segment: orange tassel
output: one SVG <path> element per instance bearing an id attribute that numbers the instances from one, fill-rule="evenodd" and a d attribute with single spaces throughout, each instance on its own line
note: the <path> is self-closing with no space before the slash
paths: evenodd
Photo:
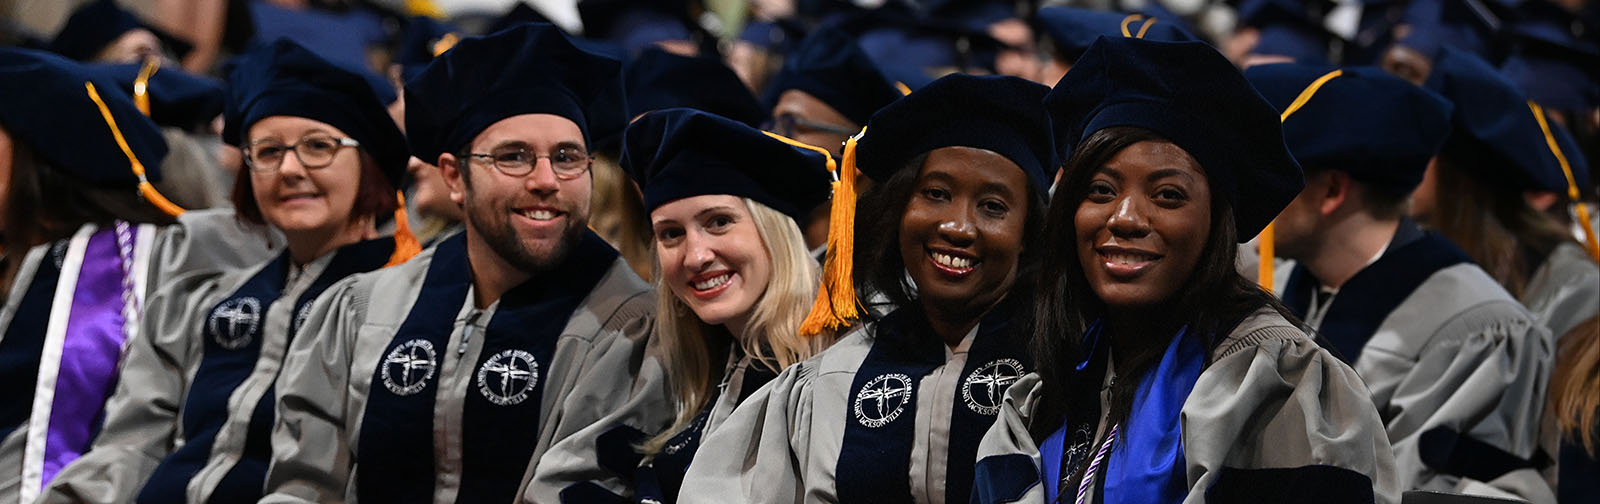
<path id="1" fill-rule="evenodd" d="M 1600 243 L 1593 234 L 1590 219 L 1586 205 L 1582 203 L 1578 183 L 1575 179 L 1570 165 L 1548 125 L 1542 107 L 1530 99 L 1527 103 L 1534 115 L 1546 140 L 1547 146 L 1558 162 L 1568 183 L 1568 197 L 1574 202 L 1577 215 L 1584 238 L 1584 245 L 1592 258 L 1600 263 Z"/>
<path id="2" fill-rule="evenodd" d="M 822 283 L 812 309 L 801 325 L 801 334 L 807 336 L 819 334 L 825 329 L 835 330 L 851 325 L 850 320 L 860 319 L 860 313 L 864 310 L 856 296 L 853 279 L 854 226 L 857 196 L 855 187 L 857 142 L 865 131 L 861 132 L 846 141 L 840 165 L 835 172 L 830 218 L 827 255 L 824 263 Z"/>
<path id="3" fill-rule="evenodd" d="M 385 267 L 395 266 L 404 263 L 421 252 L 420 243 L 411 231 L 407 217 L 405 198 L 402 191 L 396 190 L 397 207 L 393 214 L 396 226 L 393 238 L 395 243 L 395 249 Z"/>
<path id="4" fill-rule="evenodd" d="M 109 109 L 101 98 L 92 82 L 85 81 L 85 87 L 88 95 L 96 105 L 112 134 L 113 138 L 129 161 L 131 170 L 138 180 L 138 190 L 144 198 L 165 213 L 173 217 L 181 215 L 185 210 L 162 196 L 147 179 L 144 166 L 133 152 L 116 123 Z"/>

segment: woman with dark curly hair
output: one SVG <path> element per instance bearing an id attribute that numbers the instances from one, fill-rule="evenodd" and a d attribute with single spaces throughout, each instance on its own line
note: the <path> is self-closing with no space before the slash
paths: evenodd
<path id="1" fill-rule="evenodd" d="M 983 441 L 974 494 L 977 502 L 1287 502 L 1397 502 L 1399 498 L 1390 446 L 1377 412 L 1356 372 L 1314 342 L 1282 305 L 1235 270 L 1236 244 L 1257 234 L 1303 187 L 1302 171 L 1285 147 L 1277 113 L 1221 55 L 1202 43 L 1103 38 L 1095 43 L 1045 100 L 1057 129 L 1057 148 L 1072 151 L 1048 211 L 1032 328 L 1037 372 L 1019 379 L 1006 395 L 995 424 Z"/>
<path id="2" fill-rule="evenodd" d="M 942 78 L 879 111 L 846 149 L 834 201 L 836 212 L 853 207 L 854 165 L 878 184 L 861 198 L 852 241 L 836 233 L 851 233 L 847 212 L 834 214 L 822 291 L 803 332 L 865 318 L 829 349 L 780 373 L 768 386 L 743 402 L 727 421 L 704 442 L 683 483 L 680 502 L 965 502 L 968 498 L 978 440 L 992 422 L 1004 389 L 1033 366 L 1018 318 L 1028 303 L 1024 287 L 1030 277 L 1048 180 L 1044 171 L 1056 165 L 1048 120 L 1038 103 L 1048 88 L 1016 78 L 955 75 Z M 853 288 L 883 304 L 859 316 Z"/>

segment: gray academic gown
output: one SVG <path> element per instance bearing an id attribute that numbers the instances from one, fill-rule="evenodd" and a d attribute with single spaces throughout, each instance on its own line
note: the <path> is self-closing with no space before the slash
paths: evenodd
<path id="1" fill-rule="evenodd" d="M 408 356 L 424 355 L 415 344 L 388 350 L 419 297 L 428 270 L 447 242 L 422 252 L 406 264 L 350 278 L 332 287 L 315 303 L 299 337 L 292 343 L 276 386 L 278 398 L 277 422 L 272 435 L 273 459 L 266 480 L 267 495 L 260 502 L 356 502 L 359 491 L 359 452 L 364 428 L 371 427 L 365 408 L 378 387 L 410 391 L 417 376 L 396 366 L 390 380 L 376 384 L 374 370 Z M 623 425 L 653 433 L 671 420 L 660 364 L 645 351 L 654 325 L 652 289 L 617 257 L 567 321 L 554 346 L 553 357 L 538 370 L 543 388 L 538 419 L 528 419 L 527 428 L 537 430 L 537 446 L 522 459 L 526 465 L 517 493 L 523 502 L 560 503 L 560 493 L 576 482 L 597 482 L 615 494 L 629 494 L 621 478 L 601 467 L 595 441 L 606 432 Z M 452 312 L 447 344 L 433 352 L 427 363 L 427 379 L 437 384 L 431 424 L 432 439 L 414 439 L 433 455 L 433 502 L 456 502 L 465 478 L 462 467 L 476 463 L 464 457 L 464 407 L 471 395 L 497 393 L 482 386 L 488 368 L 476 369 L 490 322 L 501 302 L 477 310 L 470 289 L 460 306 L 433 306 L 428 309 Z"/>
<path id="2" fill-rule="evenodd" d="M 1521 302 L 1543 324 L 1549 328 L 1558 341 L 1580 323 L 1600 314 L 1600 264 L 1596 264 L 1583 247 L 1575 243 L 1561 243 L 1551 253 L 1529 279 L 1521 295 Z"/>
<path id="3" fill-rule="evenodd" d="M 384 264 L 393 250 L 391 238 L 358 243 L 333 251 L 299 268 L 288 267 L 286 256 L 273 257 L 251 268 L 222 273 L 184 275 L 160 288 L 145 306 L 143 337 L 130 344 L 116 392 L 107 402 L 105 423 L 91 450 L 66 468 L 51 482 L 40 502 L 79 502 L 108 503 L 162 501 L 178 497 L 187 502 L 207 502 L 244 455 L 252 420 L 270 424 L 270 418 L 256 418 L 257 409 L 277 377 L 294 328 L 303 322 L 305 296 L 314 284 L 337 280 L 334 276 L 373 269 Z M 226 395 L 194 394 L 198 374 L 209 355 L 212 366 L 230 360 L 253 360 L 248 373 Z M 284 275 L 282 289 L 274 299 L 255 298 L 246 286 L 259 275 Z M 208 415 L 226 411 L 219 430 L 206 432 L 212 418 L 201 419 L 200 432 L 186 432 L 193 415 Z M 172 459 L 173 452 L 188 443 L 208 443 L 188 448 L 196 451 Z M 226 404 L 192 404 L 190 398 L 225 399 Z M 338 254 L 343 256 L 330 278 L 323 279 Z M 160 480 L 149 480 L 160 464 L 167 464 Z M 222 387 L 214 373 L 206 380 L 207 387 Z M 258 483 L 251 489 L 229 489 L 259 495 Z M 242 480 L 258 482 L 259 472 Z"/>
<path id="4" fill-rule="evenodd" d="M 26 359 L 25 365 L 39 364 L 38 372 L 22 378 L 28 383 L 8 385 L 32 390 L 28 404 L 8 405 L 4 407 L 30 408 L 28 416 L 11 430 L 0 441 L 0 504 L 34 501 L 47 481 L 43 458 L 54 450 L 45 448 L 49 443 L 48 423 L 54 408 L 54 392 L 66 342 L 68 308 L 76 297 L 63 287 L 77 284 L 75 273 L 83 265 L 88 238 L 100 229 L 86 224 L 71 238 L 27 250 L 0 318 L 0 346 L 16 322 L 31 321 L 49 325 L 42 335 L 43 345 L 39 359 Z M 238 239 L 250 233 L 235 221 L 231 209 L 184 213 L 175 225 L 160 227 L 146 225 L 136 226 L 133 253 L 136 274 L 130 279 L 140 307 L 153 298 L 155 289 L 172 279 L 187 276 L 204 276 L 241 268 L 267 257 L 265 240 L 250 242 Z M 46 259 L 60 270 L 54 301 L 25 309 L 20 305 Z M 138 333 L 124 335 L 123 351 L 142 340 Z M 141 322 L 134 320 L 128 327 L 140 327 Z M 87 449 L 90 439 L 76 449 Z M 54 460 L 70 461 L 71 457 Z"/>
<path id="5" fill-rule="evenodd" d="M 1262 308 L 1239 324 L 1212 350 L 1211 358 L 1181 406 L 1181 446 L 1188 490 L 1184 503 L 1204 503 L 1213 486 L 1254 470 L 1277 470 L 1283 472 L 1256 471 L 1276 478 L 1293 479 L 1295 470 L 1312 466 L 1328 466 L 1361 474 L 1370 480 L 1375 503 L 1399 503 L 1401 489 L 1383 425 L 1369 399 L 1367 390 L 1356 373 L 1271 308 Z M 987 496 L 974 502 L 1044 503 L 1046 499 L 1040 472 L 1045 465 L 1029 427 L 1043 390 L 1039 374 L 1027 374 L 1008 390 L 995 424 L 984 437 L 979 450 L 979 479 L 975 493 Z M 1099 446 L 1107 431 L 1103 419 L 1091 447 Z M 1070 491 L 1062 495 L 1062 503 L 1074 500 Z"/>
<path id="6" fill-rule="evenodd" d="M 1520 498 L 1536 503 L 1554 502 L 1553 493 L 1537 472 L 1541 419 L 1554 353 L 1553 335 L 1478 266 L 1440 236 L 1419 231 L 1405 221 L 1386 252 L 1338 289 L 1321 315 L 1307 321 L 1349 361 L 1367 385 L 1388 431 L 1404 488 Z M 1284 292 L 1284 302 L 1299 313 L 1306 313 L 1309 293 L 1319 282 L 1300 267 Z"/>
<path id="7" fill-rule="evenodd" d="M 881 478 L 887 484 L 902 485 L 891 477 L 907 480 L 910 500 L 920 503 L 946 503 L 948 465 L 964 463 L 970 471 L 972 458 L 951 462 L 953 419 L 966 408 L 982 409 L 983 429 L 992 421 L 999 393 L 1025 371 L 1020 355 L 983 361 L 972 372 L 967 371 L 975 340 L 1000 313 L 998 307 L 952 349 L 938 342 L 943 358 L 912 387 L 910 405 L 902 399 L 897 407 L 863 407 L 861 393 L 851 396 L 858 374 L 870 379 L 863 367 L 880 336 L 881 320 L 860 325 L 823 352 L 788 368 L 740 404 L 720 427 L 704 439 L 683 481 L 679 504 L 720 503 L 786 503 L 841 502 L 838 471 L 851 470 Z M 874 467 L 839 468 L 847 431 L 869 424 L 877 429 L 898 423 L 910 430 L 909 463 L 879 457 Z M 903 474 L 879 474 L 884 466 L 902 467 L 909 469 Z M 979 382 L 984 376 L 1000 378 L 992 389 Z M 956 400 L 964 389 L 973 393 L 966 402 Z M 885 500 L 905 500 L 899 492 Z M 874 378 L 860 393 L 881 381 Z M 886 405 L 898 398 L 885 397 Z"/>

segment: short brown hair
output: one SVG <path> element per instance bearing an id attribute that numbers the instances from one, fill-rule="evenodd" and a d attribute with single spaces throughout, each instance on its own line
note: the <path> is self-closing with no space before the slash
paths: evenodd
<path id="1" fill-rule="evenodd" d="M 351 214 L 353 216 L 374 216 L 376 222 L 384 222 L 398 207 L 396 189 L 378 167 L 376 160 L 363 149 L 358 148 L 361 170 L 358 190 Z M 254 196 L 252 178 L 248 167 L 244 167 L 235 179 L 231 199 L 236 211 L 237 218 L 244 222 L 261 226 L 267 225 Z"/>

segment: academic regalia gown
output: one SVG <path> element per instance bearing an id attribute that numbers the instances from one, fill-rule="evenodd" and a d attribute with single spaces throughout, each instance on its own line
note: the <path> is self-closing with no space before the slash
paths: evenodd
<path id="1" fill-rule="evenodd" d="M 978 440 L 993 421 L 1003 391 L 1031 367 L 1025 336 L 1017 332 L 1012 301 L 997 306 L 952 350 L 928 329 L 919 307 L 901 308 L 850 332 L 830 348 L 781 372 L 773 381 L 742 403 L 718 430 L 706 438 L 684 478 L 679 503 L 894 502 L 944 503 L 967 502 Z"/>
<path id="2" fill-rule="evenodd" d="M 1408 220 L 1403 221 L 1384 254 L 1341 286 L 1321 315 L 1307 320 L 1336 354 L 1351 364 L 1369 387 L 1392 442 L 1403 488 L 1492 495 L 1511 494 L 1537 503 L 1554 501 L 1549 488 L 1540 477 L 1540 425 L 1554 354 L 1552 334 L 1459 249 L 1437 234 L 1423 232 Z M 1286 306 L 1305 315 L 1319 282 L 1300 266 L 1282 295 Z"/>
<path id="3" fill-rule="evenodd" d="M 560 502 L 562 491 L 575 482 L 598 482 L 614 493 L 627 494 L 617 474 L 604 468 L 596 444 L 600 435 L 623 425 L 649 433 L 670 420 L 660 364 L 645 352 L 654 323 L 652 290 L 598 236 L 586 232 L 562 264 L 515 288 L 484 310 L 475 306 L 464 236 L 457 234 L 400 266 L 345 279 L 317 300 L 289 351 L 277 382 L 278 416 L 272 435 L 273 459 L 267 474 L 265 502 Z"/>
<path id="4" fill-rule="evenodd" d="M 1263 308 L 1234 327 L 1209 355 L 1187 355 L 1198 374 L 1187 389 L 1170 395 L 1175 404 L 1143 403 L 1158 395 L 1141 390 L 1135 413 L 1177 429 L 1158 431 L 1124 428 L 1097 470 L 1088 502 L 1256 502 L 1399 502 L 1400 491 L 1388 440 L 1364 386 L 1355 372 L 1270 308 Z M 1042 393 L 1041 376 L 1032 373 L 1020 379 L 1006 394 L 998 419 L 982 440 L 972 502 L 990 503 L 1015 502 L 1043 503 L 1057 492 L 1062 454 L 1068 453 L 1086 465 L 1108 434 L 1103 391 L 1100 425 L 1069 443 L 1060 431 L 1038 444 L 1028 430 Z M 1162 496 L 1105 488 L 1110 475 L 1120 483 L 1154 481 L 1168 492 Z M 1168 361 L 1187 352 L 1205 352 L 1202 345 L 1186 348 L 1174 341 L 1156 372 L 1167 372 Z M 1073 502 L 1076 485 L 1061 494 L 1060 502 Z M 1123 446 L 1137 446 L 1120 454 Z"/>
<path id="5" fill-rule="evenodd" d="M 638 503 L 668 504 L 675 503 L 690 463 L 697 454 L 701 442 L 723 425 L 739 405 L 776 376 L 771 370 L 735 348 L 730 354 L 723 375 L 724 379 L 714 392 L 712 399 L 696 417 L 690 426 L 670 439 L 661 451 L 640 466 L 635 476 L 636 491 L 633 501 Z"/>
<path id="6" fill-rule="evenodd" d="M 1581 246 L 1575 243 L 1561 243 L 1547 256 L 1535 271 L 1524 288 L 1520 300 L 1533 315 L 1552 332 L 1558 341 L 1580 323 L 1600 314 L 1600 268 Z"/>
<path id="7" fill-rule="evenodd" d="M 46 491 L 45 502 L 251 502 L 261 497 L 263 480 L 271 452 L 269 440 L 273 419 L 273 385 L 291 340 L 316 296 L 343 277 L 380 268 L 389 261 L 395 247 L 392 237 L 346 245 L 295 270 L 285 252 L 252 267 L 223 274 L 183 276 L 158 290 L 145 307 L 145 337 L 132 343 L 115 394 L 108 401 L 104 425 L 90 452 L 63 470 Z"/>
<path id="8" fill-rule="evenodd" d="M 82 226 L 73 237 L 19 251 L 24 257 L 0 318 L 0 371 L 10 391 L 1 395 L 0 438 L 0 503 L 31 502 L 56 474 L 90 447 L 100 428 L 105 402 L 117 385 L 117 371 L 127 348 L 142 339 L 116 328 L 123 320 L 121 283 L 125 276 L 141 309 L 157 287 L 171 279 L 190 275 L 205 276 L 244 267 L 267 256 L 259 247 L 227 247 L 220 244 L 247 242 L 225 240 L 246 233 L 229 210 L 185 212 L 175 225 L 160 227 L 148 225 L 129 226 L 133 275 L 121 275 L 116 269 L 121 251 L 114 227 Z M 100 319 L 95 313 L 112 315 Z M 140 327 L 136 319 L 129 327 Z"/>

